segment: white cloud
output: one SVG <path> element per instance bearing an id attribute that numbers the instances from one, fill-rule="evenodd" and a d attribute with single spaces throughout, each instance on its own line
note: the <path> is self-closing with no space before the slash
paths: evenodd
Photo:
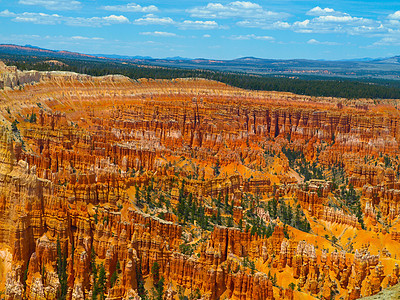
<path id="1" fill-rule="evenodd" d="M 246 20 L 240 21 L 235 24 L 239 25 L 237 26 L 254 28 L 271 29 L 289 29 L 292 27 L 291 26 L 288 22 L 280 21 L 262 20 L 258 20 L 254 19 L 252 20 Z"/>
<path id="2" fill-rule="evenodd" d="M 208 34 L 204 34 L 203 37 L 206 38 L 210 38 L 212 36 Z"/>
<path id="3" fill-rule="evenodd" d="M 93 17 L 89 18 L 77 17 L 68 17 L 56 14 L 34 13 L 27 12 L 21 13 L 13 13 L 8 10 L 0 11 L 0 17 L 12 18 L 12 21 L 19 22 L 25 22 L 37 24 L 48 25 L 63 24 L 71 26 L 94 27 L 98 27 L 110 25 L 114 24 L 118 24 L 129 23 L 129 19 L 122 15 L 118 16 L 117 15 L 113 15 L 102 17 Z"/>
<path id="4" fill-rule="evenodd" d="M 150 36 L 167 37 L 174 37 L 178 36 L 174 33 L 168 32 L 157 31 L 153 31 L 155 32 L 141 32 L 138 34 Z"/>
<path id="5" fill-rule="evenodd" d="M 255 19 L 276 19 L 274 20 L 285 18 L 290 15 L 284 13 L 280 13 L 266 10 L 258 4 L 246 1 L 234 1 L 236 2 L 231 2 L 225 5 L 220 3 L 209 3 L 205 6 L 188 9 L 187 12 L 190 13 L 191 17 L 204 18 L 230 18 Z"/>
<path id="6" fill-rule="evenodd" d="M 138 25 L 172 25 L 176 26 L 180 29 L 184 30 L 191 29 L 214 29 L 223 28 L 215 21 L 210 20 L 206 21 L 190 20 L 185 20 L 182 22 L 175 22 L 172 18 L 168 17 L 159 17 L 153 14 L 149 14 L 141 18 L 136 19 L 131 23 Z"/>
<path id="7" fill-rule="evenodd" d="M 307 15 L 315 16 L 328 15 L 336 14 L 337 13 L 334 9 L 328 8 L 326 8 L 322 9 L 321 7 L 317 6 L 307 12 Z"/>
<path id="8" fill-rule="evenodd" d="M 320 16 L 314 19 L 315 21 L 319 22 L 323 22 L 342 23 L 346 23 L 356 21 L 354 22 L 358 22 L 359 21 L 363 23 L 368 20 L 367 19 L 352 17 L 348 15 L 341 16 L 323 15 L 325 16 Z"/>
<path id="9" fill-rule="evenodd" d="M 116 16 L 118 15 L 111 15 L 109 16 L 101 18 L 104 19 L 102 20 L 118 23 L 128 23 L 129 21 L 129 19 L 122 15 Z"/>
<path id="10" fill-rule="evenodd" d="M 175 23 L 172 18 L 168 17 L 158 17 L 152 14 L 149 14 L 145 16 L 145 17 L 134 20 L 133 23 L 137 25 L 170 25 L 175 24 Z"/>
<path id="11" fill-rule="evenodd" d="M 389 14 L 388 17 L 388 19 L 395 20 L 400 20 L 400 11 L 397 11 L 392 14 Z"/>
<path id="12" fill-rule="evenodd" d="M 315 39 L 311 39 L 307 41 L 308 44 L 315 45 L 341 45 L 341 44 L 336 42 L 332 42 L 326 41 L 322 42 Z"/>
<path id="13" fill-rule="evenodd" d="M 41 42 L 46 41 L 59 41 L 76 42 L 83 43 L 81 42 L 101 41 L 105 41 L 105 39 L 100 37 L 96 37 L 76 36 L 67 36 L 59 35 L 55 36 L 51 35 L 43 35 L 45 36 L 37 35 L 28 35 L 24 34 L 26 35 L 12 35 L 8 38 L 17 42 L 17 43 L 21 43 L 29 41 L 33 43 Z"/>
<path id="14" fill-rule="evenodd" d="M 391 30 L 390 32 L 386 34 L 379 40 L 375 42 L 370 46 L 368 47 L 385 46 L 400 46 L 400 30 Z"/>
<path id="15" fill-rule="evenodd" d="M 322 43 L 314 39 L 311 39 L 306 43 L 311 44 L 319 44 Z"/>
<path id="16" fill-rule="evenodd" d="M 216 21 L 198 21 L 186 20 L 179 24 L 178 23 L 178 27 L 181 29 L 205 29 L 207 30 L 212 29 L 216 29 L 220 28 L 220 27 Z"/>
<path id="17" fill-rule="evenodd" d="M 96 37 L 92 37 L 76 36 L 72 36 L 71 39 L 74 40 L 104 40 L 104 38 Z"/>
<path id="18" fill-rule="evenodd" d="M 345 33 L 353 35 L 378 34 L 386 31 L 387 30 L 382 24 L 382 22 L 376 20 L 365 18 L 352 16 L 346 13 L 329 8 L 325 8 L 323 9 L 317 6 L 307 12 L 308 15 L 314 16 L 314 18 L 295 22 L 291 25 L 291 29 L 296 32 L 305 33 Z"/>
<path id="19" fill-rule="evenodd" d="M 372 36 L 384 34 L 390 30 L 390 26 L 400 30 L 400 11 L 391 15 L 391 19 L 383 23 L 382 21 L 366 18 L 352 16 L 344 12 L 336 11 L 331 8 L 322 8 L 317 6 L 307 12 L 308 15 L 313 17 L 291 23 L 282 20 L 260 19 L 255 18 L 251 19 L 247 19 L 237 22 L 236 25 L 244 27 L 267 29 L 268 30 L 290 30 L 301 33 L 341 33 L 353 35 L 361 35 Z M 399 20 L 395 20 L 395 19 L 398 15 Z"/>
<path id="20" fill-rule="evenodd" d="M 0 12 L 0 14 L 1 17 L 14 17 L 15 15 L 15 13 L 11 12 L 7 9 Z"/>
<path id="21" fill-rule="evenodd" d="M 276 40 L 273 37 L 269 36 L 258 36 L 254 34 L 249 34 L 247 35 L 233 35 L 229 37 L 229 39 L 236 40 L 248 40 L 252 39 L 257 40 L 262 40 L 271 41 Z"/>
<path id="22" fill-rule="evenodd" d="M 290 23 L 282 20 L 260 19 L 254 18 L 240 21 L 236 23 L 239 26 L 246 27 L 259 28 L 271 30 L 277 29 L 284 30 L 290 30 L 301 33 L 343 33 L 353 35 L 374 35 L 386 33 L 388 29 L 381 21 L 365 18 L 352 16 L 344 12 L 336 11 L 331 8 L 322 8 L 318 6 L 308 11 L 306 14 L 312 17 L 306 19 L 297 21 Z M 390 20 L 391 23 L 398 21 L 396 20 Z"/>
<path id="23" fill-rule="evenodd" d="M 276 23 L 275 21 L 272 25 L 273 28 L 278 29 L 286 29 L 290 28 L 290 24 L 286 22 L 278 21 Z"/>
<path id="24" fill-rule="evenodd" d="M 9 11 L 9 10 L 5 10 L 0 12 L 0 17 L 14 18 L 12 20 L 16 22 L 29 22 L 37 24 L 50 25 L 54 25 L 62 22 L 62 16 L 55 14 L 36 13 L 32 13 L 26 12 L 18 14 Z"/>
<path id="25" fill-rule="evenodd" d="M 385 37 L 374 43 L 372 44 L 375 46 L 396 46 L 400 45 L 400 38 L 394 37 Z"/>
<path id="26" fill-rule="evenodd" d="M 73 10 L 80 9 L 81 7 L 81 2 L 74 0 L 19 0 L 18 4 L 29 5 L 38 6 L 42 6 L 49 10 Z"/>
<path id="27" fill-rule="evenodd" d="M 97 27 L 108 26 L 108 25 L 119 24 L 129 23 L 129 19 L 122 15 L 116 16 L 118 15 L 109 15 L 111 16 L 99 17 L 86 18 L 76 17 L 64 17 L 65 19 L 65 24 L 71 26 Z"/>
<path id="28" fill-rule="evenodd" d="M 158 10 L 158 8 L 156 6 L 152 5 L 146 6 L 142 6 L 135 3 L 129 3 L 125 5 L 104 6 L 102 6 L 102 9 L 112 11 L 131 12 L 135 12 L 148 13 L 157 12 Z"/>
<path id="29" fill-rule="evenodd" d="M 386 25 L 390 27 L 400 27 L 400 20 L 391 19 L 387 21 Z"/>
<path id="30" fill-rule="evenodd" d="M 306 20 L 300 22 L 300 21 L 293 23 L 297 26 L 301 28 L 305 28 L 310 24 L 310 20 L 306 19 Z"/>

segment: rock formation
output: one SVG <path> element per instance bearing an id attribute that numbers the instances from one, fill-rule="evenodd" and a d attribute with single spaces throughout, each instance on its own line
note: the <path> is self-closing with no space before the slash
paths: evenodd
<path id="1" fill-rule="evenodd" d="M 174 299 L 182 294 L 204 299 L 298 299 L 301 292 L 324 299 L 333 297 L 351 299 L 378 293 L 382 288 L 396 284 L 400 278 L 398 266 L 400 231 L 396 226 L 400 196 L 398 146 L 400 135 L 400 120 L 395 108 L 390 105 L 371 107 L 366 111 L 361 107 L 347 107 L 342 99 L 315 98 L 278 92 L 246 91 L 204 79 L 133 80 L 117 75 L 100 77 L 64 72 L 20 72 L 16 68 L 0 65 L 0 92 L 0 289 L 7 299 L 87 299 L 101 292 L 108 299 L 141 299 L 145 285 L 149 293 L 155 293 L 158 282 L 164 283 L 164 299 Z"/>

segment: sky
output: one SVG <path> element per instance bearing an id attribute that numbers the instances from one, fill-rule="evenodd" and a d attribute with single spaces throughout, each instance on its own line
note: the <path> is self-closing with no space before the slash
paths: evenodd
<path id="1" fill-rule="evenodd" d="M 73 51 L 89 54 L 112 54 L 161 58 L 178 56 L 188 58 L 231 59 L 250 56 L 263 58 L 284 59 L 298 58 L 335 60 L 370 57 L 376 58 L 400 55 L 400 2 L 388 0 L 351 1 L 326 1 L 280 0 L 258 1 L 180 1 L 138 0 L 134 2 L 122 0 L 105 1 L 101 0 L 0 0 L 0 43 L 5 44 L 32 45 L 48 49 Z"/>

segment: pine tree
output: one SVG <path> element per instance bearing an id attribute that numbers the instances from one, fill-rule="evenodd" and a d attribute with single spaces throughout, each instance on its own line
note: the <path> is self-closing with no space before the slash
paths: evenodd
<path id="1" fill-rule="evenodd" d="M 62 253 L 61 246 L 59 238 L 57 238 L 57 273 L 59 278 L 60 286 L 60 299 L 62 300 L 66 299 L 68 287 L 67 278 L 66 267 L 67 269 L 67 259 L 66 254 Z"/>
<path id="2" fill-rule="evenodd" d="M 137 185 L 136 183 L 135 185 L 135 192 L 136 204 L 140 204 L 141 201 L 140 196 L 140 190 L 138 186 Z"/>
<path id="3" fill-rule="evenodd" d="M 106 291 L 105 289 L 106 285 L 106 274 L 105 269 L 103 264 L 101 264 L 99 268 L 98 279 L 97 284 L 97 288 L 98 292 L 99 300 L 103 300 L 105 299 L 104 295 Z"/>
<path id="4" fill-rule="evenodd" d="M 159 281 L 155 284 L 155 293 L 154 298 L 157 300 L 161 300 L 163 299 L 164 285 L 164 277 L 161 277 Z"/>
<path id="5" fill-rule="evenodd" d="M 357 217 L 359 222 L 361 225 L 362 229 L 365 229 L 365 225 L 363 220 L 363 216 L 362 212 L 361 205 L 360 201 L 358 201 L 356 209 L 356 217 Z"/>
<path id="6" fill-rule="evenodd" d="M 153 281 L 156 282 L 158 282 L 159 278 L 159 271 L 160 267 L 157 261 L 155 261 L 152 266 L 151 268 L 151 272 L 153 277 Z"/>
<path id="7" fill-rule="evenodd" d="M 118 273 L 120 269 L 120 265 L 119 260 L 117 260 L 116 267 L 116 269 L 111 276 L 110 281 L 110 287 L 112 288 L 115 284 L 118 278 Z"/>

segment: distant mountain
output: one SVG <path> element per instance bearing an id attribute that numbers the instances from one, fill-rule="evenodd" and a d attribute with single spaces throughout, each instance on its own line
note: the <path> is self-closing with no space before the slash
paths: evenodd
<path id="1" fill-rule="evenodd" d="M 376 58 L 364 57 L 366 58 L 361 58 L 345 59 L 336 60 L 338 61 L 347 62 L 345 61 L 358 62 L 366 62 L 376 60 L 378 59 Z M 381 59 L 380 57 L 379 59 Z M 324 61 L 323 59 L 322 61 Z"/>
<path id="2" fill-rule="evenodd" d="M 400 64 L 400 56 L 395 56 L 393 57 L 383 59 L 375 60 L 373 61 L 377 63 L 392 64 Z"/>
<path id="3" fill-rule="evenodd" d="M 133 56 L 113 54 L 83 54 L 75 52 L 60 50 L 52 50 L 41 48 L 36 46 L 28 45 L 23 46 L 8 44 L 0 44 L 0 53 L 16 54 L 23 55 L 51 56 L 62 58 L 77 58 L 82 57 L 82 58 L 105 59 L 128 60 L 158 60 L 150 56 Z M 171 61 L 180 60 L 191 60 L 190 58 L 186 58 L 178 56 L 173 57 L 168 57 L 161 60 L 173 60 Z"/>
<path id="4" fill-rule="evenodd" d="M 173 56 L 175 57 L 168 57 L 164 59 L 171 60 L 191 60 L 190 58 L 186 58 L 178 56 Z"/>
<path id="5" fill-rule="evenodd" d="M 93 56 L 98 57 L 102 57 L 114 59 L 129 60 L 150 60 L 154 59 L 150 56 L 129 56 L 113 54 L 92 54 Z"/>
<path id="6" fill-rule="evenodd" d="M 37 46 L 32 46 L 34 45 L 26 44 L 28 45 L 23 46 L 27 48 L 31 48 L 38 49 L 46 50 L 48 49 L 44 49 Z"/>
<path id="7" fill-rule="evenodd" d="M 29 45 L 22 46 L 9 44 L 0 44 L 0 53 L 23 55 L 46 56 L 56 58 L 68 58 L 99 59 L 106 59 L 103 57 L 101 57 L 73 52 L 61 50 L 50 50 L 37 47 Z"/>
<path id="8" fill-rule="evenodd" d="M 190 69 L 205 69 L 218 71 L 241 72 L 259 75 L 288 76 L 297 78 L 312 77 L 317 77 L 332 78 L 336 77 L 351 78 L 367 78 L 400 79 L 400 56 L 396 56 L 388 58 L 364 58 L 348 60 L 339 60 L 335 61 L 323 60 L 297 59 L 268 59 L 253 57 L 243 57 L 231 60 L 221 60 L 200 58 L 192 59 L 177 56 L 157 59 L 149 56 L 134 56 L 111 54 L 95 54 L 91 55 L 68 51 L 62 51 L 45 49 L 29 45 L 22 46 L 6 44 L 0 45 L 0 53 L 7 54 L 48 57 L 57 59 L 61 58 L 130 63 L 144 65 L 159 66 Z"/>

